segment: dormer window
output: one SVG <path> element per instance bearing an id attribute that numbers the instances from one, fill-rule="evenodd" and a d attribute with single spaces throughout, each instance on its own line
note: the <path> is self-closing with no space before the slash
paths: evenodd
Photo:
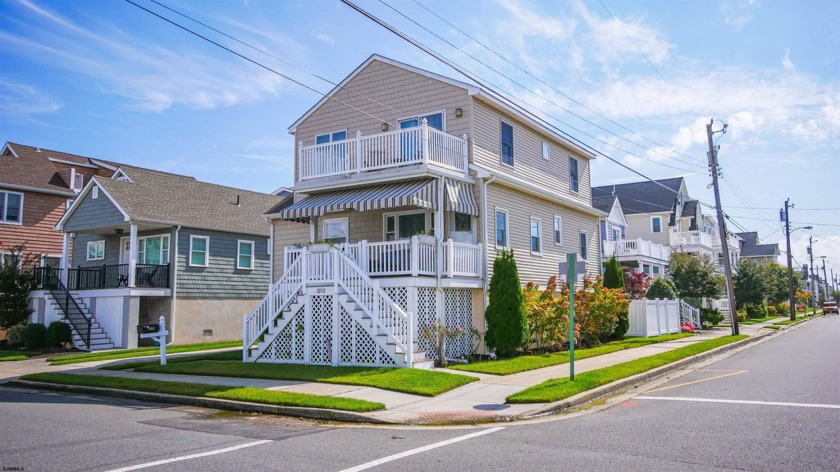
<path id="1" fill-rule="evenodd" d="M 112 179 L 115 180 L 131 182 L 129 178 L 122 169 L 119 169 L 113 174 Z"/>
<path id="2" fill-rule="evenodd" d="M 77 192 L 81 190 L 84 186 L 84 175 L 78 172 L 73 168 L 71 168 L 70 182 L 70 186 L 71 190 L 73 190 Z"/>

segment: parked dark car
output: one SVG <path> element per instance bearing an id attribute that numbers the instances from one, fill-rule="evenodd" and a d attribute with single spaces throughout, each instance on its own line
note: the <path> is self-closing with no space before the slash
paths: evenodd
<path id="1" fill-rule="evenodd" d="M 838 314 L 838 307 L 837 302 L 833 302 L 825 301 L 822 306 L 823 310 L 823 314 L 834 313 L 834 314 Z"/>

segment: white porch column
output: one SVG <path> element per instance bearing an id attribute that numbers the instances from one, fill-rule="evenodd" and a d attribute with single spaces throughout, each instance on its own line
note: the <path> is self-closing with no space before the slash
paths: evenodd
<path id="1" fill-rule="evenodd" d="M 443 263 L 442 244 L 444 241 L 444 217 L 443 219 L 445 204 L 445 191 L 444 187 L 445 183 L 444 178 L 440 177 L 438 181 L 437 196 L 437 208 L 434 215 L 435 221 L 436 256 L 436 276 L 438 280 L 438 287 L 442 276 Z"/>
<path id="2" fill-rule="evenodd" d="M 60 269 L 60 279 L 62 283 L 66 286 L 67 284 L 69 268 L 69 257 L 70 253 L 69 248 L 69 233 L 65 232 L 63 233 L 62 250 L 62 256 Z"/>
<path id="3" fill-rule="evenodd" d="M 132 288 L 136 287 L 136 269 L 138 257 L 137 236 L 137 225 L 131 222 L 130 227 L 130 239 L 129 243 L 130 247 L 129 265 L 128 282 L 128 286 Z"/>
<path id="4" fill-rule="evenodd" d="M 430 152 L 429 131 L 427 119 L 423 118 L 421 121 L 421 143 L 422 163 L 427 164 L 430 160 Z"/>

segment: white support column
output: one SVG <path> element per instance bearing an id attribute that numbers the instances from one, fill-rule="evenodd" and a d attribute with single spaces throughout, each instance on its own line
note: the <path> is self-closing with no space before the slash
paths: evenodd
<path id="1" fill-rule="evenodd" d="M 453 278 L 454 274 L 455 249 L 454 242 L 451 238 L 446 241 L 447 249 L 446 253 L 447 257 L 447 277 Z"/>
<path id="2" fill-rule="evenodd" d="M 468 136 L 465 132 L 462 137 L 464 141 L 463 149 L 462 150 L 464 170 L 466 171 L 469 167 L 468 144 Z"/>
<path id="3" fill-rule="evenodd" d="M 61 282 L 66 286 L 67 284 L 69 268 L 69 257 L 70 253 L 69 246 L 69 233 L 65 232 L 63 234 L 62 249 L 62 253 L 60 277 Z"/>
<path id="4" fill-rule="evenodd" d="M 421 159 L 423 164 L 427 164 L 430 160 L 429 130 L 428 125 L 427 119 L 423 118 L 421 121 L 421 149 L 422 157 Z"/>
<path id="5" fill-rule="evenodd" d="M 297 171 L 299 180 L 303 180 L 304 170 L 303 168 L 305 163 L 303 159 L 303 148 L 304 146 L 302 141 L 299 141 L 298 152 L 298 167 Z"/>
<path id="6" fill-rule="evenodd" d="M 130 246 L 129 269 L 128 280 L 128 286 L 132 288 L 136 287 L 136 269 L 138 257 L 137 235 L 138 229 L 136 224 L 132 223 L 130 225 L 130 238 L 129 242 Z"/>
<path id="7" fill-rule="evenodd" d="M 411 237 L 410 242 L 410 250 L 409 254 L 410 260 L 410 267 L 411 275 L 415 277 L 419 276 L 418 275 L 419 259 L 419 248 L 418 239 L 419 239 L 416 235 Z"/>
<path id="8" fill-rule="evenodd" d="M 359 129 L 356 133 L 355 146 L 355 170 L 357 174 L 361 172 L 363 156 L 362 155 L 362 147 L 361 143 L 362 133 Z"/>
<path id="9" fill-rule="evenodd" d="M 440 177 L 438 181 L 437 196 L 437 207 L 434 214 L 435 224 L 436 253 L 436 270 L 437 286 L 440 287 L 440 280 L 442 276 L 442 271 L 443 257 L 441 244 L 444 242 L 444 224 L 445 192 L 445 181 L 443 177 Z"/>
<path id="10" fill-rule="evenodd" d="M 362 270 L 365 275 L 370 275 L 370 268 L 369 261 L 367 244 L 367 240 L 362 240 L 358 242 L 358 250 L 357 263 Z"/>

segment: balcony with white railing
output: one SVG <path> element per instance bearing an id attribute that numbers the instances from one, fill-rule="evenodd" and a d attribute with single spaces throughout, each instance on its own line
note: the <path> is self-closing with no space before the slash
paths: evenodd
<path id="1" fill-rule="evenodd" d="M 298 150 L 299 176 L 301 181 L 407 167 L 424 165 L 464 173 L 468 170 L 468 155 L 467 136 L 457 137 L 431 127 L 424 120 L 420 126 L 365 136 L 357 132 L 355 138 L 342 141 L 305 146 L 301 143 Z"/>
<path id="2" fill-rule="evenodd" d="M 670 236 L 670 243 L 672 247 L 678 246 L 682 247 L 697 246 L 701 246 L 705 248 L 710 249 L 716 246 L 715 241 L 716 237 L 713 235 L 700 231 L 682 231 L 684 232 L 673 231 Z M 721 245 L 718 240 L 717 246 Z"/>
<path id="3" fill-rule="evenodd" d="M 620 259 L 651 259 L 659 261 L 667 261 L 670 259 L 671 249 L 667 246 L 656 243 L 639 238 L 639 239 L 628 240 L 608 241 L 604 243 L 604 256 L 608 258 L 614 256 Z"/>
<path id="4" fill-rule="evenodd" d="M 342 244 L 338 247 L 370 277 L 407 276 L 415 277 L 422 276 L 449 278 L 456 278 L 460 277 L 475 278 L 482 276 L 482 244 L 457 243 L 450 239 L 443 242 L 438 241 L 431 237 L 415 236 L 407 240 L 376 242 L 361 241 L 354 244 Z M 303 252 L 303 248 L 286 247 L 284 251 L 284 267 L 290 267 Z M 309 280 L 318 280 L 319 274 L 330 274 L 332 267 L 309 266 Z M 329 245 L 314 245 L 309 247 L 309 252 L 328 251 Z M 331 259 L 324 259 L 326 265 Z"/>

